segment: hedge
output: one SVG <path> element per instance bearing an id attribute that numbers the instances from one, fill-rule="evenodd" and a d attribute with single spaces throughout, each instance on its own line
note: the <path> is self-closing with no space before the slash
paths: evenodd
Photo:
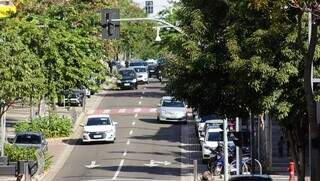
<path id="1" fill-rule="evenodd" d="M 14 162 L 21 160 L 30 160 L 35 161 L 37 160 L 36 155 L 37 150 L 36 148 L 26 147 L 16 146 L 9 144 L 5 144 L 5 151 L 4 149 L 5 154 L 8 158 L 9 161 Z M 52 163 L 52 155 L 51 157 L 47 151 L 45 153 L 44 151 L 45 162 L 44 169 L 47 170 L 50 166 Z"/>
<path id="2" fill-rule="evenodd" d="M 42 117 L 36 118 L 31 121 L 22 121 L 18 122 L 15 126 L 15 131 L 18 132 L 24 132 L 28 131 L 37 132 L 42 132 L 46 138 L 63 137 L 69 136 L 71 134 L 72 130 L 72 120 L 68 118 L 55 115 L 51 115 L 47 117 Z"/>

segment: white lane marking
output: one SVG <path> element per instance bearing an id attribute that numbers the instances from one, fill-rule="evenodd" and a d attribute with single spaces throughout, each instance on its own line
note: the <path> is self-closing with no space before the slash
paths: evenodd
<path id="1" fill-rule="evenodd" d="M 127 150 L 125 150 L 123 154 L 124 158 L 126 156 L 127 152 Z"/>
<path id="2" fill-rule="evenodd" d="M 143 104 L 141 103 L 143 102 L 139 101 L 139 105 Z"/>
<path id="3" fill-rule="evenodd" d="M 89 110 L 87 114 L 93 114 L 95 111 L 96 110 Z"/>
<path id="4" fill-rule="evenodd" d="M 127 143 L 125 144 L 129 145 L 130 144 L 130 140 L 127 140 Z"/>
<path id="5" fill-rule="evenodd" d="M 143 99 L 142 95 L 140 98 L 141 99 Z"/>
<path id="6" fill-rule="evenodd" d="M 100 166 L 101 165 L 96 165 L 96 161 L 91 161 L 90 165 L 85 165 L 85 167 L 90 168 L 95 168 Z"/>
<path id="7" fill-rule="evenodd" d="M 139 116 L 138 115 L 137 112 L 134 116 L 135 118 Z"/>
<path id="8" fill-rule="evenodd" d="M 133 130 L 130 130 L 129 135 L 132 135 L 133 134 Z"/>
<path id="9" fill-rule="evenodd" d="M 126 109 L 119 109 L 118 113 L 125 113 L 126 111 Z"/>
<path id="10" fill-rule="evenodd" d="M 119 166 L 113 178 L 111 179 L 114 180 L 115 180 L 118 176 L 122 167 L 124 163 L 124 159 L 123 158 L 120 162 Z"/>
<path id="11" fill-rule="evenodd" d="M 141 111 L 141 108 L 135 108 L 133 111 L 136 113 Z"/>
<path id="12" fill-rule="evenodd" d="M 150 108 L 149 111 L 150 112 L 154 113 L 155 112 L 158 110 L 155 108 Z"/>
<path id="13" fill-rule="evenodd" d="M 135 122 L 136 121 L 132 122 L 132 126 L 133 126 L 137 123 Z"/>
<path id="14" fill-rule="evenodd" d="M 102 111 L 104 112 L 102 113 L 107 114 L 111 112 L 111 110 L 110 109 L 106 109 Z"/>

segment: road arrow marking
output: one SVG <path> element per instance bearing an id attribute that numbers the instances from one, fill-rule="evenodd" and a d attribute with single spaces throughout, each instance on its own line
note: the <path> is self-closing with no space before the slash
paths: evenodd
<path id="1" fill-rule="evenodd" d="M 155 163 L 154 164 L 154 160 L 150 160 L 150 163 L 144 164 L 145 166 L 152 167 L 160 165 Z"/>
<path id="2" fill-rule="evenodd" d="M 91 161 L 91 164 L 89 165 L 85 165 L 85 167 L 90 168 L 95 168 L 100 166 L 101 165 L 96 165 L 96 161 Z"/>

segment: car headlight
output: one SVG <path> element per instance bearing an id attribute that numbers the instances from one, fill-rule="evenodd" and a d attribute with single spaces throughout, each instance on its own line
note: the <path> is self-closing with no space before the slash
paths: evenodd
<path id="1" fill-rule="evenodd" d="M 112 129 L 110 130 L 106 130 L 106 133 L 110 133 L 114 131 Z"/>
<path id="2" fill-rule="evenodd" d="M 135 79 L 132 80 L 133 84 L 134 83 L 138 81 Z"/>
<path id="3" fill-rule="evenodd" d="M 117 80 L 117 83 L 121 83 L 121 80 Z"/>

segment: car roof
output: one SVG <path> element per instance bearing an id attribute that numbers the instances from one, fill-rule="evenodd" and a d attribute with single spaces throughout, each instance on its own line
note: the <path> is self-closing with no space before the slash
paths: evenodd
<path id="1" fill-rule="evenodd" d="M 90 115 L 86 118 L 97 118 L 106 117 L 110 118 L 110 115 L 108 114 L 97 114 L 93 115 Z"/>
<path id="2" fill-rule="evenodd" d="M 170 100 L 174 98 L 171 96 L 163 96 L 162 99 L 164 100 L 167 99 L 165 100 Z"/>
<path id="3" fill-rule="evenodd" d="M 218 124 L 223 124 L 223 121 L 225 120 L 221 119 L 209 119 L 205 121 L 205 123 L 209 123 Z"/>
<path id="4" fill-rule="evenodd" d="M 18 135 L 37 135 L 39 136 L 44 135 L 40 132 L 19 132 L 15 134 Z"/>
<path id="5" fill-rule="evenodd" d="M 139 68 L 147 68 L 147 66 L 134 66 L 134 68 L 132 69 Z"/>
<path id="6" fill-rule="evenodd" d="M 217 132 L 224 131 L 220 128 L 214 128 L 216 127 L 211 128 L 209 127 L 207 131 L 208 132 Z"/>

